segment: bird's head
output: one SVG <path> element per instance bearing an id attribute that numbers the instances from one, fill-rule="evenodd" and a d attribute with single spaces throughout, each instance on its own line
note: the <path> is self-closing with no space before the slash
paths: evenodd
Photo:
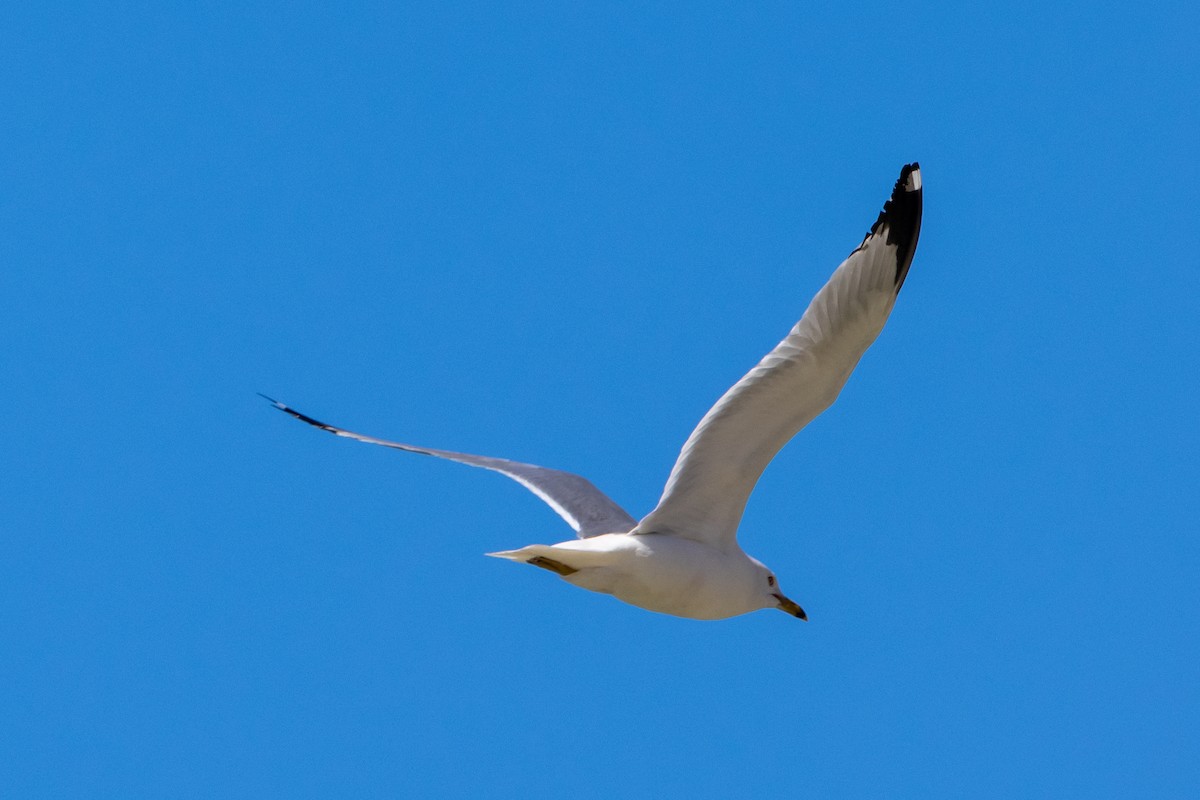
<path id="1" fill-rule="evenodd" d="M 757 589 L 763 608 L 776 608 L 802 620 L 807 620 L 807 615 L 801 606 L 783 594 L 776 576 L 770 569 L 756 560 L 752 559 L 757 567 L 756 571 Z"/>

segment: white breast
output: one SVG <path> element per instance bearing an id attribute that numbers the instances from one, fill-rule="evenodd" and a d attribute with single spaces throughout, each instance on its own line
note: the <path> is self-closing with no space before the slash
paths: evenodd
<path id="1" fill-rule="evenodd" d="M 603 548 L 607 553 L 606 564 L 586 567 L 564 579 L 571 583 L 590 590 L 611 594 L 630 604 L 653 611 L 696 619 L 722 619 L 762 608 L 760 593 L 755 590 L 755 581 L 761 577 L 756 565 L 743 552 L 725 553 L 705 544 L 677 537 L 651 534 L 602 536 L 587 540 L 587 544 Z M 576 550 L 583 541 L 560 544 Z"/>

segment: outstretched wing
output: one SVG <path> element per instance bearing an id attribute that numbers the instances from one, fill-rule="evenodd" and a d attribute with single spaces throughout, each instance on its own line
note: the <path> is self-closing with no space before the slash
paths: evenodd
<path id="1" fill-rule="evenodd" d="M 265 395 L 259 394 L 280 410 L 306 423 L 339 436 L 395 449 L 432 456 L 498 472 L 520 483 L 544 501 L 574 529 L 581 539 L 609 533 L 627 533 L 635 526 L 635 520 L 585 478 L 571 473 L 503 459 L 419 447 L 380 439 L 356 433 L 317 421 Z"/>
<path id="2" fill-rule="evenodd" d="M 735 547 L 736 531 L 749 495 L 765 467 L 785 443 L 834 401 L 861 357 L 882 330 L 909 269 L 918 240 L 922 207 L 920 168 L 916 163 L 905 166 L 881 214 L 863 241 L 839 267 L 786 338 L 712 406 L 685 443 L 656 508 L 639 523 L 634 533 L 665 533 L 693 539 L 725 549 Z"/>

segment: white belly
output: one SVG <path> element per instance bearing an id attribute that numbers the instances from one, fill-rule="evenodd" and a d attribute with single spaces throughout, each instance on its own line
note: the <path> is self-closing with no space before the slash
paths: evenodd
<path id="1" fill-rule="evenodd" d="M 672 536 L 619 534 L 555 544 L 556 557 L 579 571 L 563 579 L 579 587 L 610 594 L 627 603 L 656 612 L 697 619 L 720 619 L 750 612 L 763 606 L 751 587 L 757 575 L 751 561 L 742 553 L 725 554 L 706 545 Z"/>

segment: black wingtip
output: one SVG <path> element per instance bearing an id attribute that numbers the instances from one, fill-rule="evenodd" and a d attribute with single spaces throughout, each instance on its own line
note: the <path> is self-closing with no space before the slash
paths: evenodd
<path id="1" fill-rule="evenodd" d="M 922 213 L 922 200 L 923 192 L 920 168 L 917 162 L 904 165 L 889 198 L 869 235 L 877 234 L 883 225 L 887 227 L 887 244 L 897 246 L 897 263 L 895 285 L 897 292 L 902 287 L 914 256 L 919 237 Z"/>
<path id="2" fill-rule="evenodd" d="M 340 429 L 314 419 L 264 394 L 258 392 L 257 394 L 270 402 L 274 407 L 287 414 L 301 421 L 318 428 L 337 434 Z"/>

